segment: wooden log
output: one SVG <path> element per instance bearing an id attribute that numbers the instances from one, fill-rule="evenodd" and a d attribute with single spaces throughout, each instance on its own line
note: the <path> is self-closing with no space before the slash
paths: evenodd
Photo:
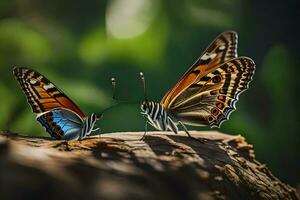
<path id="1" fill-rule="evenodd" d="M 232 200 L 251 199 L 299 199 L 295 190 L 287 184 L 283 183 L 270 172 L 267 167 L 256 160 L 252 145 L 248 144 L 242 136 L 233 136 L 211 131 L 201 132 L 191 131 L 192 136 L 205 141 L 201 142 L 187 137 L 182 133 L 175 135 L 169 132 L 149 132 L 145 140 L 141 142 L 142 132 L 124 132 L 105 134 L 88 138 L 82 141 L 57 141 L 45 138 L 19 136 L 10 132 L 3 132 L 0 136 L 0 199 L 107 199 L 111 200 L 120 199 L 189 199 L 193 200 L 200 199 L 228 199 Z"/>

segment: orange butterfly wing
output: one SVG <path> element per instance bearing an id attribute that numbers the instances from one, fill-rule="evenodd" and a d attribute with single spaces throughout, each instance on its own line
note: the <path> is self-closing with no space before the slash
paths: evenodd
<path id="1" fill-rule="evenodd" d="M 237 57 L 237 33 L 233 31 L 227 31 L 219 35 L 209 46 L 206 50 L 183 76 L 177 84 L 167 92 L 163 98 L 160 103 L 166 108 L 169 108 L 173 100 L 183 91 L 195 82 L 195 80 L 199 79 L 207 74 L 212 70 L 218 65 L 223 63 L 229 60 Z"/>
<path id="2" fill-rule="evenodd" d="M 249 88 L 249 83 L 251 82 L 255 69 L 255 64 L 252 59 L 245 57 L 238 57 L 230 60 L 220 65 L 216 66 L 216 68 L 206 75 L 197 80 L 172 101 L 170 106 L 170 110 L 173 115 L 173 117 L 185 124 L 194 125 L 209 125 L 212 127 L 219 127 L 224 121 L 228 119 L 231 113 L 237 109 L 235 105 L 239 98 L 240 94 Z"/>
<path id="3" fill-rule="evenodd" d="M 49 80 L 39 73 L 31 69 L 22 67 L 16 67 L 13 71 L 15 76 L 27 98 L 28 103 L 31 105 L 33 112 L 38 114 L 55 109 L 59 108 L 64 109 L 68 109 L 73 111 L 83 118 L 85 115 L 75 103 L 69 98 L 58 88 Z"/>

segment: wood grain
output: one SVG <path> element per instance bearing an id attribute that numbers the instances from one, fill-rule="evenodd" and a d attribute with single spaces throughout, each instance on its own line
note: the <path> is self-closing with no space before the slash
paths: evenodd
<path id="1" fill-rule="evenodd" d="M 256 159 L 252 146 L 248 144 L 241 135 L 233 136 L 213 131 L 200 132 L 192 131 L 192 136 L 205 141 L 201 142 L 187 137 L 182 133 L 175 135 L 169 132 L 149 132 L 144 141 L 140 140 L 143 132 L 122 132 L 105 134 L 88 138 L 82 141 L 55 141 L 48 138 L 27 137 L 3 131 L 0 137 L 0 199 L 134 199 L 224 199 L 299 199 L 295 190 L 275 177 L 264 164 L 259 163 Z"/>

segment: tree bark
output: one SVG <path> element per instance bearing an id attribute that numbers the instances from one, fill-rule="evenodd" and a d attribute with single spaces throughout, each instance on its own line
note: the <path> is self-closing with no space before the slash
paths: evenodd
<path id="1" fill-rule="evenodd" d="M 192 136 L 200 140 L 196 140 L 186 137 L 183 132 L 178 135 L 168 132 L 149 132 L 144 141 L 140 140 L 143 133 L 128 132 L 105 134 L 88 138 L 82 141 L 57 141 L 45 138 L 19 136 L 10 132 L 3 132 L 0 136 L 0 199 L 107 199 L 111 200 L 122 199 L 192 199 L 228 199 L 232 200 L 259 199 L 299 199 L 295 190 L 272 175 L 266 166 L 256 160 L 252 145 L 247 144 L 242 136 L 232 136 L 213 131 L 201 132 L 191 131 Z"/>

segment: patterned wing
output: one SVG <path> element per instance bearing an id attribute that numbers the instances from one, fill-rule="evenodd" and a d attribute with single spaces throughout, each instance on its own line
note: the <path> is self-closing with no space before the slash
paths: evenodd
<path id="1" fill-rule="evenodd" d="M 38 120 L 41 124 L 41 125 L 45 127 L 47 132 L 51 135 L 51 137 L 56 139 L 71 140 L 80 138 L 80 137 L 82 133 L 83 126 L 83 122 L 81 118 L 75 113 L 72 111 L 65 109 L 55 109 L 41 114 L 37 116 L 37 122 Z"/>
<path id="2" fill-rule="evenodd" d="M 73 111 L 79 115 L 80 117 L 84 117 L 85 115 L 74 102 L 70 99 L 58 88 L 50 81 L 42 75 L 32 69 L 20 67 L 15 67 L 13 72 L 27 98 L 28 103 L 31 105 L 33 112 L 37 113 L 37 114 L 52 110 L 53 109 L 62 108 L 66 108 Z"/>
<path id="3" fill-rule="evenodd" d="M 218 66 L 206 75 L 196 80 L 176 98 L 170 106 L 170 111 L 176 119 L 184 123 L 192 125 L 209 125 L 212 127 L 219 127 L 223 121 L 227 120 L 232 112 L 236 109 L 235 104 L 238 100 L 240 94 L 247 89 L 255 71 L 255 64 L 250 58 L 244 57 L 240 57 L 231 60 L 219 66 Z"/>
<path id="4" fill-rule="evenodd" d="M 197 79 L 207 74 L 213 69 L 217 66 L 227 61 L 237 57 L 237 33 L 232 31 L 227 31 L 218 36 L 209 46 L 199 58 L 183 76 L 177 84 L 173 88 L 169 90 L 161 101 L 165 108 L 169 108 L 172 101 L 183 91 L 192 84 Z"/>

